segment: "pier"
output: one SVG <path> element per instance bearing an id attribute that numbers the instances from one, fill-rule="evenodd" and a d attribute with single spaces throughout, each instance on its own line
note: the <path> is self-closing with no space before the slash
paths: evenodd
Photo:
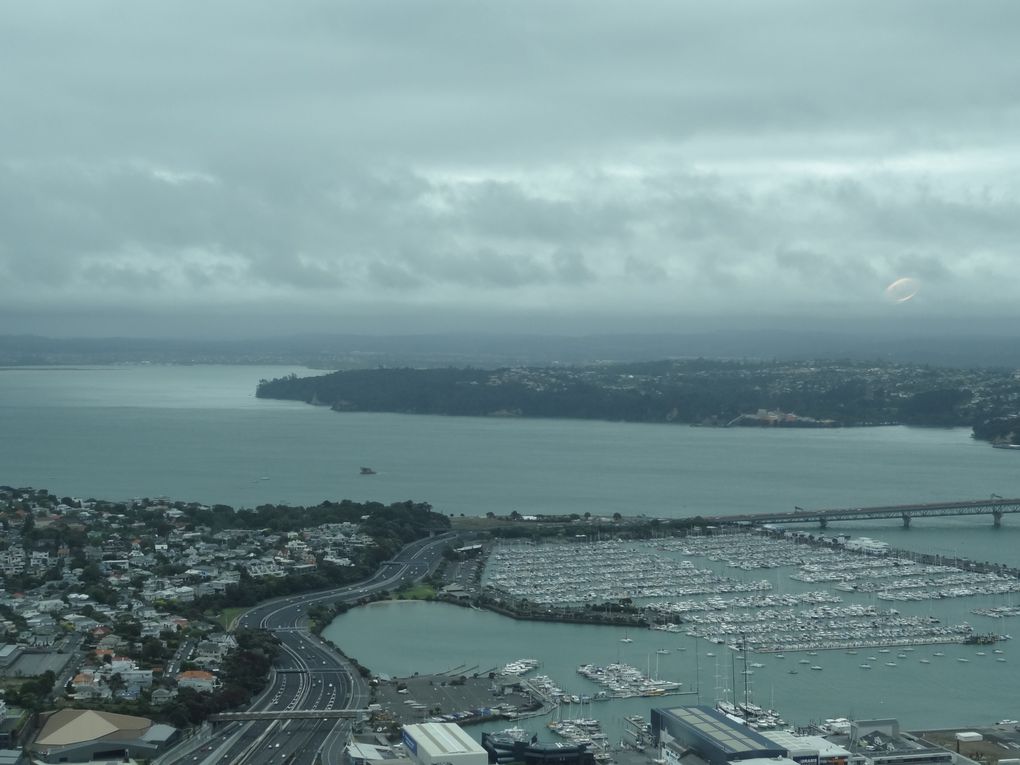
<path id="1" fill-rule="evenodd" d="M 993 494 L 989 499 L 871 507 L 824 509 L 806 509 L 796 506 L 792 512 L 764 513 L 709 517 L 704 520 L 719 523 L 776 524 L 781 523 L 818 523 L 821 528 L 826 528 L 829 522 L 880 519 L 901 519 L 904 527 L 909 527 L 912 519 L 916 517 L 933 517 L 979 515 L 991 515 L 994 527 L 1000 527 L 1004 514 L 1020 512 L 1020 498 L 1003 498 Z"/>

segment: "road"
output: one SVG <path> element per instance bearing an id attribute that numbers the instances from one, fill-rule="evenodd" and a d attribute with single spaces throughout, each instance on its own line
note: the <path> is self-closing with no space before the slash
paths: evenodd
<path id="1" fill-rule="evenodd" d="M 310 605 L 338 601 L 353 603 L 366 596 L 424 578 L 439 564 L 442 552 L 454 535 L 448 533 L 409 544 L 368 579 L 350 586 L 267 601 L 245 612 L 236 622 L 239 627 L 270 629 L 280 640 L 282 649 L 274 666 L 268 686 L 251 706 L 251 711 L 365 709 L 370 699 L 367 683 L 347 661 L 318 637 L 308 631 L 307 609 Z M 182 763 L 209 765 L 305 765 L 340 763 L 353 720 L 320 718 L 228 723 L 206 738 L 196 737 L 159 761 L 159 765 Z"/>

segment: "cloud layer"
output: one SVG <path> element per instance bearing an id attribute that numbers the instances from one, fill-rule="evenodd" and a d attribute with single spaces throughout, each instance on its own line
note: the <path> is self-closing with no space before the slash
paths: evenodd
<path id="1" fill-rule="evenodd" d="M 179 316 L 208 316 L 210 333 L 226 315 L 243 315 L 250 332 L 309 323 L 412 332 L 420 318 L 450 316 L 449 327 L 504 328 L 530 315 L 591 317 L 603 332 L 618 319 L 647 317 L 651 330 L 664 319 L 700 316 L 894 317 L 898 315 L 1014 316 L 1020 264 L 1020 57 L 1014 44 L 1020 6 L 1006 1 L 967 8 L 951 3 L 640 3 L 302 2 L 284 5 L 250 1 L 215 4 L 98 3 L 65 5 L 22 2 L 0 11 L 0 97 L 8 117 L 0 121 L 0 300 L 8 330 L 31 332 L 43 315 L 50 333 L 75 334 L 83 314 L 109 313 L 108 334 L 132 315 L 147 318 L 124 331 L 174 334 Z M 888 300 L 884 288 L 903 276 L 914 280 L 920 291 L 905 304 Z"/>

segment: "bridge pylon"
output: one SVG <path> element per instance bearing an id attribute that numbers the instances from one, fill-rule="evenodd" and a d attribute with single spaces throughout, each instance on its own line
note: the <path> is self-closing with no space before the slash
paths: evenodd
<path id="1" fill-rule="evenodd" d="M 903 528 L 910 528 L 911 514 L 907 512 L 903 512 L 902 515 Z"/>
<path id="2" fill-rule="evenodd" d="M 997 528 L 1002 526 L 1001 524 L 1003 513 L 1001 510 L 992 510 L 993 526 Z"/>
<path id="3" fill-rule="evenodd" d="M 828 524 L 828 520 L 824 517 L 820 517 L 819 520 L 820 528 L 822 529 L 826 529 Z"/>

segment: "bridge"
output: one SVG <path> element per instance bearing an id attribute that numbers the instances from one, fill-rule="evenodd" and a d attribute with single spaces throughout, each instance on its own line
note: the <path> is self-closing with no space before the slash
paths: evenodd
<path id="1" fill-rule="evenodd" d="M 747 514 L 730 516 L 716 516 L 705 520 L 721 523 L 776 524 L 781 523 L 818 523 L 821 528 L 826 528 L 829 522 L 900 518 L 905 528 L 910 526 L 911 518 L 978 515 L 991 515 L 994 527 L 1000 527 L 1003 514 L 1020 512 L 1020 498 L 1010 499 L 992 495 L 989 500 L 980 500 L 853 508 L 808 510 L 796 506 L 792 512 Z"/>
<path id="2" fill-rule="evenodd" d="M 296 709 L 292 710 L 256 711 L 225 712 L 210 715 L 207 719 L 211 722 L 227 722 L 261 720 L 266 721 L 296 719 L 360 719 L 369 715 L 369 711 L 361 709 Z"/>

